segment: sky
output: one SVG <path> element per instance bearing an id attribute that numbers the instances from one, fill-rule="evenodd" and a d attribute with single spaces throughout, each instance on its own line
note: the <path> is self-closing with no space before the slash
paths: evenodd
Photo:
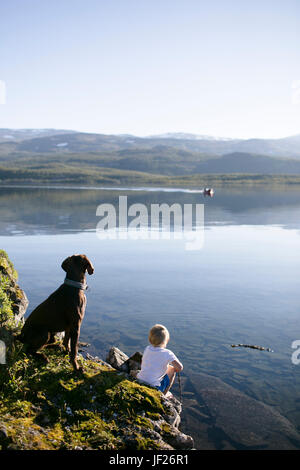
<path id="1" fill-rule="evenodd" d="M 0 128 L 53 128 L 110 134 L 130 134 L 142 136 L 172 132 L 182 132 L 233 138 L 279 138 L 300 133 L 300 0 L 42 0 L 3 0 L 0 4 Z"/>

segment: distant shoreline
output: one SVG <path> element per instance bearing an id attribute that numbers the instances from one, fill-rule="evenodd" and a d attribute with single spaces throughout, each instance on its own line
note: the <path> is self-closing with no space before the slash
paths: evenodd
<path id="1" fill-rule="evenodd" d="M 291 186 L 295 189 L 300 189 L 300 175 L 270 175 L 248 174 L 217 174 L 173 176 L 166 176 L 146 174 L 139 174 L 127 175 L 123 178 L 118 175 L 118 178 L 113 175 L 105 175 L 93 178 L 91 175 L 82 175 L 85 172 L 68 175 L 64 178 L 52 178 L 45 174 L 38 178 L 24 178 L 24 170 L 22 170 L 23 178 L 0 177 L 0 187 L 21 188 L 58 189 L 105 190 L 159 191 L 170 190 L 172 191 L 181 190 L 201 193 L 205 187 L 211 187 L 215 188 L 234 187 L 239 188 L 244 187 L 281 186 Z M 17 171 L 13 169 L 15 177 Z"/>

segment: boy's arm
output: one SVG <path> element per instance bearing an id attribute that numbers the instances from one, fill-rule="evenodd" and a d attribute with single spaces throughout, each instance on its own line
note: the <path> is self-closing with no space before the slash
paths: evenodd
<path id="1" fill-rule="evenodd" d="M 171 362 L 171 364 L 174 368 L 176 373 L 177 372 L 181 372 L 183 369 L 183 365 L 177 360 L 175 360 Z"/>

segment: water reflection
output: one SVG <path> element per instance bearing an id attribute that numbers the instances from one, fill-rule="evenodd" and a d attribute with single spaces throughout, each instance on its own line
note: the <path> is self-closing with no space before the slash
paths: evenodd
<path id="1" fill-rule="evenodd" d="M 300 228 L 300 191 L 282 190 L 266 190 L 262 189 L 250 190 L 232 190 L 218 189 L 214 198 L 204 198 L 203 193 L 179 189 L 161 190 L 155 191 L 153 187 L 150 191 L 136 190 L 125 190 L 83 189 L 23 188 L 16 188 L 0 187 L 0 234 L 5 235 L 48 233 L 60 233 L 66 231 L 77 231 L 94 230 L 98 221 L 96 214 L 96 209 L 99 204 L 109 203 L 117 206 L 120 194 L 126 194 L 128 198 L 128 205 L 139 203 L 145 204 L 149 209 L 151 204 L 205 204 L 205 225 L 238 225 L 246 223 L 253 225 L 280 225 L 289 228 Z"/>

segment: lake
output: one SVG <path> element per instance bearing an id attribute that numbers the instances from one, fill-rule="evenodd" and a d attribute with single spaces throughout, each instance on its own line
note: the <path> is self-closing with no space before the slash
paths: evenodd
<path id="1" fill-rule="evenodd" d="M 292 363 L 292 342 L 299 339 L 300 283 L 298 275 L 300 263 L 300 191 L 285 189 L 218 189 L 213 198 L 206 198 L 199 192 L 178 189 L 112 188 L 0 187 L 0 248 L 6 250 L 19 274 L 19 282 L 29 298 L 28 314 L 63 282 L 64 274 L 60 267 L 64 258 L 75 253 L 85 253 L 95 265 L 95 275 L 88 278 L 87 309 L 81 332 L 81 340 L 91 343 L 89 352 L 105 359 L 108 350 L 113 344 L 129 354 L 146 347 L 149 328 L 156 323 L 162 323 L 169 329 L 171 338 L 169 346 L 184 364 L 182 377 L 184 388 L 183 430 L 198 439 L 197 423 L 189 417 L 197 403 L 191 404 L 193 377 L 200 373 L 210 374 L 252 397 L 274 407 L 300 429 L 300 408 L 299 404 L 300 366 Z M 128 239 L 98 239 L 95 229 L 99 220 L 95 212 L 99 204 L 117 204 L 120 195 L 127 196 L 129 204 L 144 204 L 147 208 L 154 204 L 204 204 L 204 241 L 202 249 L 190 251 L 185 249 L 185 241 L 181 239 L 148 238 Z M 271 348 L 272 352 L 230 347 L 235 343 L 253 344 Z M 173 393 L 179 393 L 176 385 Z"/>

